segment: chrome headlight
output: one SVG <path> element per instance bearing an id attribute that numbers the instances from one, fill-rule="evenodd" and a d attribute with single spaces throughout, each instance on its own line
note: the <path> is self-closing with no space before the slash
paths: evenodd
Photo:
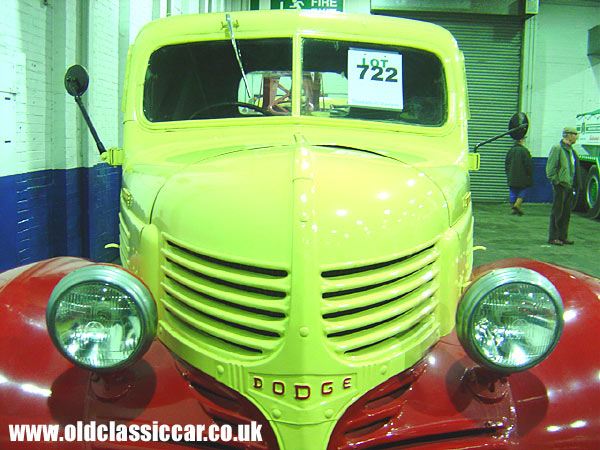
<path id="1" fill-rule="evenodd" d="M 471 358 L 479 364 L 499 373 L 512 373 L 528 369 L 538 364 L 548 356 L 557 344 L 563 329 L 563 305 L 559 293 L 550 281 L 535 271 L 523 268 L 507 268 L 490 272 L 473 283 L 464 295 L 457 312 L 457 333 L 461 343 Z"/>
<path id="2" fill-rule="evenodd" d="M 156 305 L 150 292 L 138 278 L 121 268 L 105 265 L 89 265 L 76 270 L 65 276 L 53 290 L 47 306 L 46 317 L 48 331 L 57 349 L 68 359 L 78 366 L 93 370 L 115 370 L 131 364 L 145 352 L 155 336 L 157 324 L 157 316 Z"/>

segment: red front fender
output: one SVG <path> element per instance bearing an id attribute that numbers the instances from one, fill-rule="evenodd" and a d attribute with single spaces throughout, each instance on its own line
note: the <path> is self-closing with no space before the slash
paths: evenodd
<path id="1" fill-rule="evenodd" d="M 0 447 L 8 447 L 8 424 L 44 424 L 61 423 L 65 416 L 74 417 L 83 415 L 81 399 L 87 388 L 89 373 L 74 367 L 56 350 L 47 332 L 45 320 L 46 305 L 53 288 L 65 275 L 78 268 L 93 263 L 82 259 L 65 257 L 48 260 L 11 270 L 0 275 L 0 317 L 2 321 L 0 334 Z M 68 400 L 53 412 L 49 407 L 55 398 L 53 388 L 55 381 L 61 377 L 68 376 L 68 391 L 62 396 Z M 23 444 L 23 448 L 34 448 L 30 444 Z"/>
<path id="2" fill-rule="evenodd" d="M 600 448 L 600 280 L 577 271 L 537 261 L 522 259 L 511 259 L 479 267 L 476 275 L 494 268 L 520 266 L 534 270 L 548 278 L 555 286 L 563 299 L 565 325 L 561 339 L 550 357 L 538 366 L 528 371 L 510 376 L 509 381 L 517 409 L 518 423 L 518 440 L 521 448 L 530 449 L 585 449 Z"/>
<path id="3" fill-rule="evenodd" d="M 402 448 L 437 450 L 482 448 L 491 449 L 600 449 L 600 360 L 598 349 L 600 345 L 600 280 L 575 271 L 527 259 L 511 259 L 475 268 L 474 279 L 492 270 L 509 267 L 524 267 L 534 270 L 548 278 L 558 289 L 565 307 L 565 325 L 562 338 L 552 354 L 538 366 L 528 371 L 511 375 L 506 379 L 482 376 L 478 379 L 479 370 L 460 345 L 455 333 L 443 338 L 418 366 L 391 379 L 374 389 L 350 406 L 336 426 L 328 450 L 364 450 Z"/>
<path id="4" fill-rule="evenodd" d="M 45 320 L 46 304 L 52 290 L 63 276 L 80 267 L 94 263 L 77 258 L 56 258 L 0 274 L 0 315 L 3 324 L 0 333 L 0 448 L 22 448 L 27 449 L 46 448 L 77 449 L 98 448 L 96 444 L 85 442 L 10 442 L 9 426 L 20 424 L 61 425 L 61 434 L 67 425 L 105 424 L 110 422 L 134 424 L 201 425 L 206 432 L 212 424 L 231 424 L 235 435 L 238 425 L 247 425 L 254 420 L 261 425 L 264 442 L 250 443 L 231 442 L 227 448 L 268 449 L 266 442 L 276 442 L 273 432 L 257 408 L 238 394 L 207 376 L 178 362 L 160 342 L 154 341 L 147 353 L 133 365 L 113 375 L 100 376 L 74 366 L 57 351 L 47 333 Z M 180 443 L 156 442 L 105 443 L 103 449 L 141 448 L 182 449 Z M 192 448 L 204 448 L 194 443 Z"/>

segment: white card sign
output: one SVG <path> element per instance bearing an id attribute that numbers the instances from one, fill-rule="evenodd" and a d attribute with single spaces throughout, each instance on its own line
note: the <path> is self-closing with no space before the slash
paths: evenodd
<path id="1" fill-rule="evenodd" d="M 352 106 L 359 106 L 403 110 L 402 67 L 402 55 L 398 53 L 381 51 L 350 48 L 348 52 L 348 104 Z"/>

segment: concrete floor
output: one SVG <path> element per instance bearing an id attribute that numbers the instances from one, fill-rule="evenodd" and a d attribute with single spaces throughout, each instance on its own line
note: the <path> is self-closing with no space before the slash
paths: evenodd
<path id="1" fill-rule="evenodd" d="M 548 244 L 548 229 L 551 204 L 523 204 L 524 216 L 511 215 L 508 203 L 474 203 L 473 210 L 475 219 L 474 234 L 474 246 L 486 246 L 487 250 L 475 250 L 474 255 L 474 266 L 500 259 L 516 257 L 525 257 L 569 267 L 600 278 L 600 220 L 589 219 L 576 212 L 572 214 L 569 229 L 569 239 L 574 240 L 574 245 L 557 246 Z"/>

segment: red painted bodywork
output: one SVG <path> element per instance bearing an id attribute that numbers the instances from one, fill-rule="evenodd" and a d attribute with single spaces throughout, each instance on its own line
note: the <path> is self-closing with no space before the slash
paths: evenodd
<path id="1" fill-rule="evenodd" d="M 273 432 L 259 411 L 242 396 L 175 358 L 160 342 L 156 341 L 141 360 L 117 376 L 101 378 L 69 363 L 55 349 L 46 331 L 45 318 L 46 302 L 53 288 L 65 274 L 91 262 L 74 258 L 57 258 L 0 274 L 0 448 L 178 449 L 185 448 L 226 448 L 278 449 Z M 600 281 L 575 271 L 531 260 L 515 259 L 482 266 L 475 270 L 475 278 L 493 269 L 518 266 L 533 269 L 552 281 L 564 299 L 566 323 L 561 341 L 548 359 L 531 370 L 501 379 L 477 367 L 464 352 L 453 333 L 440 341 L 418 365 L 375 388 L 350 406 L 335 428 L 329 444 L 329 449 L 358 449 L 424 448 L 429 449 L 512 448 L 533 449 L 600 448 L 600 365 L 598 328 L 600 324 Z M 263 443 L 196 444 L 153 442 L 121 443 L 9 443 L 8 424 L 73 424 L 78 421 L 102 423 L 110 420 L 126 423 L 197 424 L 249 423 L 252 419 L 262 424 Z"/>

